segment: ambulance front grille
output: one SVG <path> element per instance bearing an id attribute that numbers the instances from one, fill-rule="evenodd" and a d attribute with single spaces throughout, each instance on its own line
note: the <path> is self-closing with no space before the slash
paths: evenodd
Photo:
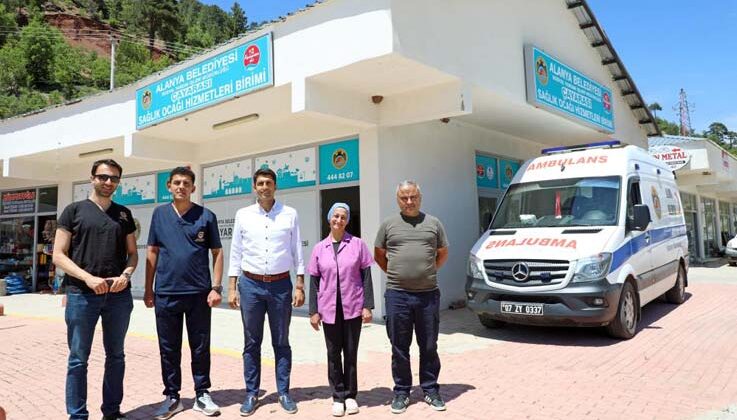
<path id="1" fill-rule="evenodd" d="M 543 286 L 561 284 L 565 279 L 569 270 L 570 262 L 566 260 L 544 260 L 531 259 L 527 260 L 484 260 L 484 266 L 488 279 L 492 282 L 503 285 L 522 287 Z M 525 279 L 523 274 L 526 270 L 527 276 Z"/>

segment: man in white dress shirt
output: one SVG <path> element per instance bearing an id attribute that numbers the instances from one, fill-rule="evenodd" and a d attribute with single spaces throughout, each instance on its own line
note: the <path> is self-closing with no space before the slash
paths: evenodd
<path id="1" fill-rule="evenodd" d="M 299 307 L 304 303 L 304 268 L 297 211 L 276 201 L 274 197 L 276 189 L 276 174 L 270 169 L 259 169 L 253 176 L 254 187 L 258 203 L 241 209 L 236 213 L 230 253 L 228 301 L 232 309 L 240 306 L 244 330 L 245 345 L 243 354 L 246 397 L 239 411 L 243 417 L 253 414 L 258 404 L 258 395 L 260 387 L 261 357 L 261 346 L 263 335 L 264 317 L 267 312 L 275 357 L 275 369 L 279 405 L 290 414 L 298 412 L 296 404 L 289 395 L 289 382 L 292 359 L 291 347 L 288 340 L 292 306 Z M 289 271 L 292 267 L 296 272 L 296 289 L 292 297 L 292 284 Z"/>

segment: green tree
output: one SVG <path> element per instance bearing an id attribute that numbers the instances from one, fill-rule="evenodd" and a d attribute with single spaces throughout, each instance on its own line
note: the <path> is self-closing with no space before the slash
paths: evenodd
<path id="1" fill-rule="evenodd" d="M 77 50 L 64 42 L 54 45 L 54 58 L 52 74 L 55 82 L 58 84 L 65 99 L 70 99 L 74 98 L 78 90 L 78 86 L 83 84 L 84 75 L 82 66 L 84 59 L 83 55 Z"/>
<path id="2" fill-rule="evenodd" d="M 28 87 L 30 81 L 29 76 L 26 70 L 26 54 L 17 42 L 11 42 L 4 45 L 0 50 L 0 94 L 18 96 L 22 88 Z"/>
<path id="3" fill-rule="evenodd" d="M 39 87 L 47 86 L 53 83 L 51 79 L 52 64 L 54 59 L 54 46 L 56 43 L 63 42 L 61 34 L 56 30 L 49 27 L 39 20 L 33 20 L 30 24 L 23 28 L 20 35 L 20 44 L 26 56 L 26 68 L 29 74 L 32 86 Z"/>
<path id="4" fill-rule="evenodd" d="M 725 139 L 729 130 L 726 125 L 720 122 L 712 122 L 704 133 L 705 136 L 720 144 L 725 144 Z"/>
<path id="5" fill-rule="evenodd" d="M 673 135 L 680 135 L 680 128 L 678 124 L 666 120 L 658 117 L 654 117 L 660 129 L 664 134 Z"/>
<path id="6" fill-rule="evenodd" d="M 244 11 L 237 1 L 233 3 L 231 10 L 230 17 L 231 22 L 230 27 L 230 37 L 233 38 L 246 31 L 247 25 L 247 19 Z"/>
<path id="7" fill-rule="evenodd" d="M 653 116 L 657 118 L 657 111 L 662 111 L 662 109 L 661 105 L 657 102 L 652 102 L 648 107 L 648 108 L 651 112 L 652 110 Z"/>
<path id="8" fill-rule="evenodd" d="M 0 47 L 5 44 L 7 40 L 15 36 L 15 31 L 17 30 L 17 26 L 15 18 L 15 13 L 7 9 L 4 4 L 0 4 Z"/>
<path id="9" fill-rule="evenodd" d="M 132 20 L 135 29 L 138 28 L 144 32 L 148 41 L 149 56 L 153 59 L 155 42 L 157 38 L 167 41 L 176 41 L 179 30 L 179 20 L 177 14 L 177 7 L 176 0 L 139 0 L 132 3 L 129 0 L 126 14 L 131 14 L 127 18 Z"/>

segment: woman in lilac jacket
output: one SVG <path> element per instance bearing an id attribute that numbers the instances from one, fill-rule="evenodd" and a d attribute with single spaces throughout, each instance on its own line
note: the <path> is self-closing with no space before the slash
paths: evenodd
<path id="1" fill-rule="evenodd" d="M 332 415 L 337 416 L 358 413 L 357 394 L 357 351 L 362 323 L 368 323 L 372 320 L 373 292 L 370 268 L 373 261 L 370 251 L 362 240 L 344 231 L 350 216 L 350 207 L 344 203 L 335 203 L 330 209 L 327 216 L 331 231 L 326 238 L 315 245 L 312 252 L 308 270 L 310 277 L 309 308 L 311 325 L 317 331 L 322 323 L 326 342 L 328 365 L 328 378 L 333 394 Z"/>

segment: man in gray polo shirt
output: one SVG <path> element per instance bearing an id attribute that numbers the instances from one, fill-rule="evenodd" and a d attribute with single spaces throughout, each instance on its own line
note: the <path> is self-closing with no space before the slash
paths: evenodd
<path id="1" fill-rule="evenodd" d="M 387 332 L 392 345 L 392 372 L 395 385 L 391 411 L 396 414 L 403 413 L 409 404 L 409 396 L 412 384 L 410 357 L 410 347 L 414 330 L 416 335 L 420 353 L 420 385 L 425 395 L 424 399 L 434 410 L 445 411 L 445 405 L 439 393 L 438 378 L 441 365 L 437 351 L 437 344 L 439 329 L 439 290 L 437 284 L 437 271 L 448 258 L 448 243 L 443 226 L 438 219 L 420 211 L 421 197 L 420 186 L 413 181 L 404 181 L 397 186 L 397 200 L 401 213 L 387 218 L 380 226 L 375 242 L 375 261 L 387 275 L 387 289 L 385 294 Z"/>

